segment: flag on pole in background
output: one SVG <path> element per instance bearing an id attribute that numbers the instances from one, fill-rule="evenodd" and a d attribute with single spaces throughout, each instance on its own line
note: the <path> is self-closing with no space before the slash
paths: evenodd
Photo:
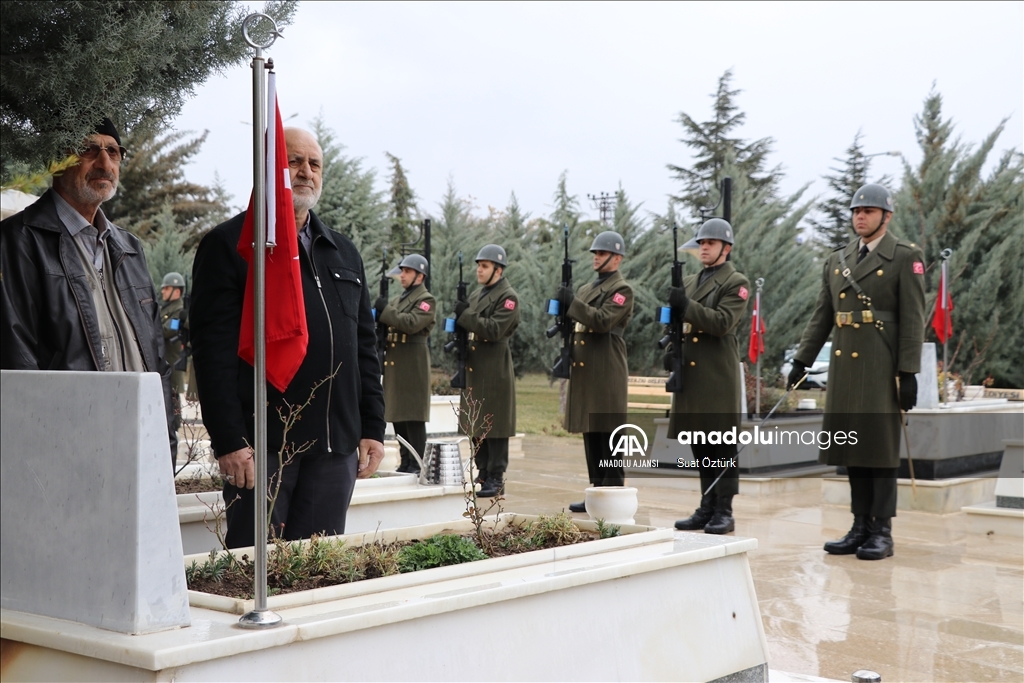
<path id="1" fill-rule="evenodd" d="M 283 123 L 277 102 L 275 73 L 270 72 L 268 80 L 267 120 L 269 124 L 266 139 L 266 206 L 258 209 L 266 212 L 267 226 L 267 242 L 273 247 L 266 250 L 265 309 L 266 379 L 281 392 L 285 390 L 304 360 L 308 342 L 293 203 Z M 253 266 L 254 208 L 251 195 L 237 249 L 249 264 L 239 340 L 239 356 L 251 365 L 255 365 L 254 322 L 254 270 Z"/>
<path id="2" fill-rule="evenodd" d="M 764 340 L 765 328 L 761 314 L 760 295 L 760 291 L 758 291 L 755 298 L 755 303 L 753 312 L 748 352 L 748 355 L 752 363 L 757 363 L 759 357 L 764 351 Z"/>
<path id="3" fill-rule="evenodd" d="M 943 260 L 940 277 L 939 290 L 932 322 L 932 327 L 941 343 L 945 343 L 947 339 L 951 337 L 953 332 L 951 312 L 953 311 L 953 302 L 948 289 L 948 261 Z"/>

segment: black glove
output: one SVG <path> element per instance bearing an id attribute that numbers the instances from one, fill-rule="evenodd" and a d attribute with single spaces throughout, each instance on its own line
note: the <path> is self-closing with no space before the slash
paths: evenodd
<path id="1" fill-rule="evenodd" d="M 467 310 L 469 306 L 468 302 L 462 301 L 456 301 L 455 308 L 455 318 L 457 319 L 461 314 Z"/>
<path id="2" fill-rule="evenodd" d="M 797 383 L 803 379 L 808 367 L 803 362 L 793 359 L 793 366 L 788 378 L 787 385 L 787 389 L 794 389 L 798 388 Z"/>
<path id="3" fill-rule="evenodd" d="M 916 404 L 918 388 L 915 374 L 902 371 L 898 373 L 899 379 L 899 403 L 902 411 L 907 412 L 913 409 Z"/>
<path id="4" fill-rule="evenodd" d="M 687 294 L 684 286 L 680 285 L 679 287 L 671 287 L 669 295 L 669 302 L 671 307 L 676 308 L 682 308 L 686 307 L 688 300 Z"/>
<path id="5" fill-rule="evenodd" d="M 376 311 L 377 319 L 379 319 L 381 314 L 386 307 L 388 303 L 387 298 L 382 296 L 378 297 L 374 303 L 373 307 Z"/>
<path id="6" fill-rule="evenodd" d="M 557 298 L 560 303 L 561 313 L 565 314 L 573 302 L 575 297 L 574 293 L 570 287 L 566 286 L 562 286 L 558 288 Z"/>

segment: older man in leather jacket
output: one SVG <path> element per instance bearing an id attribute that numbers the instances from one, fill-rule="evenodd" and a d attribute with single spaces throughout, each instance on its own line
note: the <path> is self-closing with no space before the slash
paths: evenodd
<path id="1" fill-rule="evenodd" d="M 31 206 L 0 223 L 0 365 L 3 369 L 30 370 L 159 372 L 162 377 L 173 465 L 177 445 L 170 392 L 171 367 L 164 359 L 164 345 L 159 319 L 159 307 L 140 241 L 135 236 L 110 222 L 99 207 L 116 194 L 120 163 L 126 152 L 110 119 L 105 119 L 77 150 L 79 163 L 53 179 L 53 187 Z"/>

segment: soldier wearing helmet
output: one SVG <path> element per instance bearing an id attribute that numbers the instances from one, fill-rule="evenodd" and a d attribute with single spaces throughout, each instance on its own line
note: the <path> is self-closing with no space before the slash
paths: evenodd
<path id="1" fill-rule="evenodd" d="M 924 255 L 916 244 L 899 239 L 887 231 L 895 206 L 890 192 L 879 184 L 868 184 L 858 189 L 851 200 L 852 224 L 858 238 L 832 252 L 826 260 L 817 304 L 800 342 L 788 383 L 796 386 L 831 334 L 833 355 L 830 361 L 823 431 L 856 433 L 856 440 L 846 439 L 820 451 L 819 462 L 848 468 L 854 524 L 843 538 L 824 544 L 825 552 L 838 555 L 855 554 L 861 560 L 879 560 L 894 554 L 890 520 L 896 515 L 897 476 L 900 460 L 901 412 L 910 411 L 916 403 L 917 383 L 924 332 Z"/>
<path id="2" fill-rule="evenodd" d="M 404 257 L 398 265 L 388 272 L 389 276 L 398 278 L 403 289 L 402 293 L 388 301 L 382 296 L 374 304 L 380 322 L 388 326 L 384 363 L 384 377 L 385 419 L 393 424 L 396 433 L 411 444 L 420 455 L 424 453 L 426 438 L 426 423 L 429 419 L 431 391 L 429 337 L 436 320 L 436 304 L 434 296 L 427 291 L 424 282 L 428 272 L 428 260 L 420 254 L 411 254 Z M 400 449 L 399 472 L 419 473 L 421 467 L 403 444 Z"/>
<path id="3" fill-rule="evenodd" d="M 517 293 L 503 276 L 509 260 L 505 251 L 500 245 L 488 244 L 481 248 L 476 257 L 476 276 L 480 288 L 469 295 L 468 302 L 456 303 L 456 324 L 468 332 L 468 345 L 466 363 L 466 388 L 474 400 L 482 402 L 481 415 L 491 415 L 491 427 L 478 449 L 476 463 L 480 474 L 477 481 L 483 484 L 478 496 L 491 497 L 504 492 L 504 474 L 508 466 L 508 439 L 515 434 L 516 414 L 515 376 L 509 341 L 519 324 L 521 312 Z M 464 393 L 462 401 L 462 411 L 468 409 Z M 469 436 L 484 436 L 479 432 Z"/>
<path id="4" fill-rule="evenodd" d="M 592 486 L 623 486 L 625 481 L 623 468 L 601 464 L 612 460 L 610 438 L 614 428 L 609 421 L 624 420 L 627 409 L 628 375 L 627 350 L 623 335 L 632 316 L 634 300 L 632 289 L 618 270 L 626 253 L 624 238 L 615 231 L 605 231 L 596 236 L 590 248 L 596 279 L 581 286 L 575 294 L 569 287 L 560 288 L 557 298 L 575 324 L 564 423 L 564 428 L 571 433 L 583 433 L 588 476 Z M 568 505 L 571 512 L 586 512 L 584 501 Z"/>
<path id="5" fill-rule="evenodd" d="M 739 428 L 741 419 L 740 358 L 736 332 L 747 310 L 750 287 L 748 279 L 736 270 L 729 258 L 734 244 L 734 232 L 730 223 L 720 218 L 711 218 L 701 225 L 695 238 L 703 268 L 701 272 L 684 277 L 681 287 L 670 289 L 670 306 L 683 312 L 683 390 L 673 394 L 669 430 L 671 434 L 717 431 L 723 433 Z M 698 443 L 694 439 L 690 447 L 699 471 L 702 497 L 698 508 L 691 517 L 675 522 L 675 528 L 682 530 L 701 530 L 713 534 L 725 534 L 735 529 L 731 500 L 738 492 L 737 448 L 735 444 Z M 681 250 L 690 249 L 689 244 L 684 244 Z"/>
<path id="6" fill-rule="evenodd" d="M 183 297 L 186 285 L 183 276 L 175 271 L 164 275 L 161 286 L 161 322 L 165 347 L 165 359 L 174 368 L 171 376 L 172 398 L 176 408 L 180 408 L 180 395 L 185 392 L 185 371 L 176 367 L 184 352 L 184 330 L 187 325 L 187 313 L 184 309 Z M 175 414 L 180 416 L 180 409 Z"/>

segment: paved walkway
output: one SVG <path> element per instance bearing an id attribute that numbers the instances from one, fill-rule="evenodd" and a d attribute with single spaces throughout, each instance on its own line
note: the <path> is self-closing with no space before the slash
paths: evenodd
<path id="1" fill-rule="evenodd" d="M 823 505 L 820 491 L 811 491 L 759 498 L 739 495 L 734 501 L 738 535 L 758 538 L 760 548 L 749 556 L 770 653 L 770 669 L 849 682 L 853 671 L 864 668 L 880 673 L 883 681 L 1024 681 L 1024 547 L 1019 539 L 969 536 L 964 513 L 942 515 L 902 511 L 894 522 L 895 557 L 873 563 L 828 555 L 820 549 L 824 541 L 844 535 L 853 519 L 846 508 Z M 506 510 L 525 513 L 550 513 L 580 499 L 587 482 L 581 439 L 529 436 L 523 444 L 524 457 L 512 459 L 507 477 Z M 699 502 L 698 493 L 643 485 L 636 522 L 670 527 L 675 519 L 689 515 Z"/>

